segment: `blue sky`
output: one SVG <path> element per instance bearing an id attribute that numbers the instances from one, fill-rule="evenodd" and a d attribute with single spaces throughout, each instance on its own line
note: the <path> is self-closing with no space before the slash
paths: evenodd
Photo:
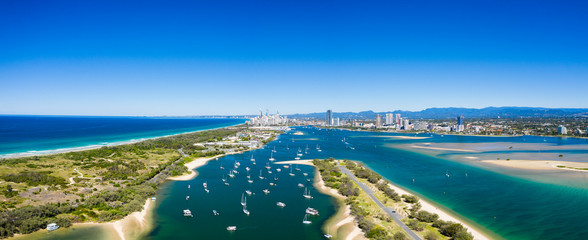
<path id="1" fill-rule="evenodd" d="M 0 114 L 139 115 L 256 114 L 259 108 L 284 113 L 322 112 L 327 109 L 338 111 L 361 111 L 418 110 L 433 107 L 535 106 L 546 107 L 588 107 L 588 14 L 588 3 L 583 1 L 267 1 L 145 1 L 0 1 Z"/>

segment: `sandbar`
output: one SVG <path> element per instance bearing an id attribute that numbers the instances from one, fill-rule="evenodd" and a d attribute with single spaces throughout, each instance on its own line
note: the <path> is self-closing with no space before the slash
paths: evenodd
<path id="1" fill-rule="evenodd" d="M 588 162 L 578 162 L 564 161 L 542 160 L 482 160 L 481 162 L 500 166 L 520 169 L 533 170 L 563 170 L 578 171 L 587 172 L 587 170 L 581 170 L 584 169 L 588 169 Z M 562 166 L 564 167 L 557 167 Z"/>

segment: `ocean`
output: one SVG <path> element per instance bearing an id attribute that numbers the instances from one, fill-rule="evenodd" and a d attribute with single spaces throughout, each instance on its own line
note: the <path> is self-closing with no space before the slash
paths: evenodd
<path id="1" fill-rule="evenodd" d="M 212 119 L 153 117 L 109 117 L 63 116 L 24 116 L 0 115 L 0 158 L 5 157 L 23 156 L 34 154 L 53 153 L 75 149 L 79 149 L 125 143 L 151 138 L 183 133 L 224 127 L 244 123 L 244 119 Z"/>
<path id="2" fill-rule="evenodd" d="M 580 154 L 572 148 L 585 146 L 586 139 L 523 136 L 519 137 L 491 137 L 459 136 L 427 134 L 425 139 L 393 138 L 397 136 L 412 137 L 416 134 L 379 133 L 321 129 L 309 127 L 297 127 L 261 149 L 220 158 L 198 169 L 199 175 L 190 181 L 172 181 L 163 185 L 159 190 L 153 214 L 153 230 L 145 235 L 144 239 L 324 239 L 321 228 L 327 219 L 335 213 L 337 207 L 332 197 L 321 194 L 306 180 L 315 177 L 311 166 L 292 166 L 302 171 L 294 171 L 295 176 L 288 176 L 289 169 L 274 170 L 279 166 L 268 161 L 273 148 L 276 162 L 293 160 L 299 148 L 303 151 L 308 147 L 308 152 L 301 159 L 326 158 L 330 157 L 360 161 L 397 185 L 431 202 L 474 225 L 494 239 L 584 239 L 588 232 L 584 222 L 588 215 L 588 178 L 574 178 L 576 182 L 570 186 L 560 183 L 554 184 L 530 180 L 525 176 L 499 173 L 464 162 L 456 161 L 442 155 L 435 156 L 399 146 L 415 143 L 489 143 L 546 144 L 565 147 L 557 153 L 568 154 Z M 303 224 L 304 211 L 309 206 L 320 211 L 320 216 L 310 217 L 312 224 Z M 251 212 L 250 216 L 245 215 L 240 204 L 241 197 L 245 190 L 251 190 L 253 195 L 247 197 L 247 209 Z M 303 198 L 304 188 L 298 188 L 297 183 L 303 183 L 311 192 L 314 198 L 310 200 Z M 227 177 L 229 169 L 233 169 L 235 162 L 240 162 L 239 173 L 233 178 Z M 183 209 L 190 209 L 195 216 L 189 219 L 181 214 Z M 254 182 L 248 184 L 246 166 L 251 168 L 250 175 Z M 226 226 L 237 226 L 237 231 L 231 232 L 226 230 Z M 279 200 L 287 206 L 281 209 L 275 205 Z M 269 174 L 264 166 L 269 163 L 273 173 Z M 208 184 L 209 194 L 203 190 L 203 182 Z M 215 217 L 211 210 L 216 210 L 221 214 Z M 223 177 L 229 182 L 229 186 L 224 186 Z M 305 135 L 295 135 L 294 131 L 300 131 Z M 269 194 L 263 194 L 263 189 L 271 190 Z M 531 174 L 539 175 L 547 173 L 527 172 Z M 259 179 L 260 170 L 265 179 Z M 315 150 L 318 144 L 322 152 Z M 76 239 L 65 236 L 60 239 Z M 250 160 L 253 155 L 256 165 Z"/>

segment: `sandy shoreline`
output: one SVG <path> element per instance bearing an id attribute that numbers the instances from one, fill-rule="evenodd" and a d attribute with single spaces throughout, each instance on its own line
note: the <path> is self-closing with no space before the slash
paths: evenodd
<path id="1" fill-rule="evenodd" d="M 424 200 L 420 199 L 419 201 L 422 206 L 422 210 L 424 210 L 439 215 L 439 218 L 445 221 L 451 221 L 456 222 L 461 224 L 468 229 L 468 233 L 469 232 L 473 235 L 475 240 L 489 240 L 490 238 L 481 232 L 465 222 L 451 215 L 436 207 L 430 203 Z M 315 176 L 319 176 L 319 180 L 315 180 L 315 187 L 324 193 L 335 197 L 339 199 L 343 199 L 345 198 L 335 190 L 324 186 L 324 182 L 320 178 L 320 174 L 317 172 Z M 313 165 L 311 160 L 296 160 L 292 161 L 278 162 L 275 164 L 294 164 Z M 348 223 L 353 222 L 353 217 L 348 214 L 347 213 L 347 217 L 340 220 L 334 226 L 339 227 Z M 351 233 L 344 239 L 358 239 L 354 238 L 358 232 L 361 237 L 363 237 L 359 239 L 364 239 L 361 229 L 358 228 L 356 223 L 355 225 L 357 229 L 353 231 L 353 237 Z M 389 186 L 401 195 L 404 194 L 413 195 L 405 190 L 393 184 L 389 184 Z"/>
<path id="2" fill-rule="evenodd" d="M 564 161 L 542 160 L 483 160 L 480 162 L 484 163 L 491 164 L 503 167 L 531 170 L 559 170 L 578 171 L 585 172 L 588 170 L 574 169 L 575 168 L 588 168 L 588 162 L 578 162 Z M 557 167 L 559 166 L 565 166 L 563 167 Z"/>
<path id="3" fill-rule="evenodd" d="M 154 207 L 154 203 L 151 199 L 147 199 L 144 205 L 142 210 L 138 212 L 134 212 L 127 216 L 122 219 L 112 222 L 99 223 L 95 222 L 74 223 L 72 227 L 81 226 L 91 226 L 93 225 L 101 227 L 106 231 L 110 231 L 111 232 L 110 236 L 117 236 L 119 240 L 135 239 L 143 234 L 147 231 L 152 227 L 149 223 L 149 218 Z"/>
<path id="4" fill-rule="evenodd" d="M 142 138 L 126 140 L 113 142 L 105 144 L 96 144 L 85 146 L 74 147 L 66 148 L 62 148 L 50 150 L 39 150 L 37 151 L 33 150 L 25 152 L 4 154 L 0 154 L 0 159 L 18 158 L 44 155 L 61 154 L 59 153 L 76 152 L 97 149 L 103 147 L 107 147 L 138 143 L 143 141 L 161 138 L 173 136 L 177 135 L 193 133 L 205 131 L 214 130 L 242 125 L 243 123 L 233 125 L 201 130 L 185 132 L 167 135 L 162 136 Z"/>
<path id="5" fill-rule="evenodd" d="M 422 207 L 421 209 L 426 211 L 432 213 L 439 215 L 439 219 L 446 221 L 451 221 L 456 222 L 461 224 L 468 229 L 468 232 L 472 234 L 475 240 L 489 240 L 490 238 L 483 234 L 478 230 L 474 228 L 466 223 L 451 215 L 441 210 L 430 203 L 422 199 L 419 199 L 420 204 L 421 202 Z M 390 189 L 391 188 L 401 195 L 405 194 L 410 195 L 414 195 L 401 188 L 392 184 L 389 184 Z"/>

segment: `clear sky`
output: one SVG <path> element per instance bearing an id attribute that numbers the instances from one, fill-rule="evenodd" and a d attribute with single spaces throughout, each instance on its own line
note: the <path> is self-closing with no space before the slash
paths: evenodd
<path id="1" fill-rule="evenodd" d="M 257 114 L 259 108 L 288 114 L 326 111 L 364 111 L 419 110 L 431 107 L 531 106 L 550 107 L 588 107 L 588 1 L 471 1 L 307 1 L 303 0 L 289 1 L 50 1 L 2 0 L 0 4 L 0 114 L 139 115 Z"/>

